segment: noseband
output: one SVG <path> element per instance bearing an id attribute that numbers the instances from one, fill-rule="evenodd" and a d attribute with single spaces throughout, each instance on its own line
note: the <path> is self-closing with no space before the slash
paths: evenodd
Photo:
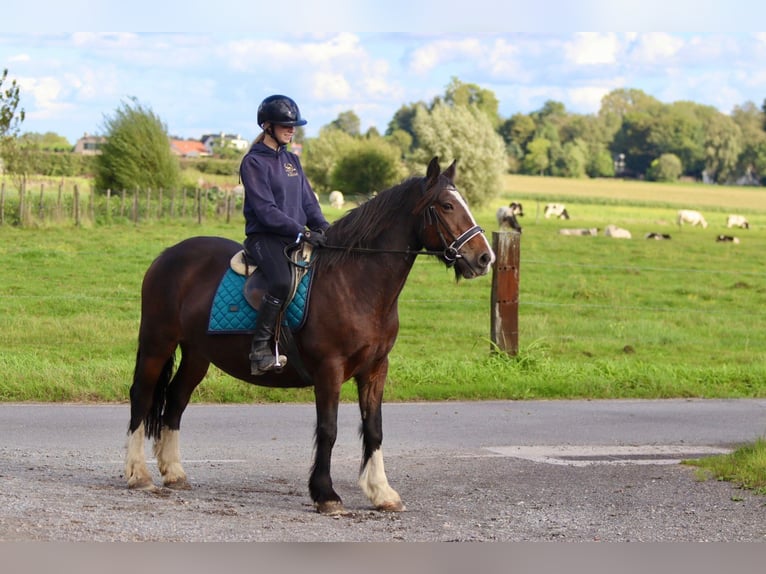
<path id="1" fill-rule="evenodd" d="M 464 257 L 460 252 L 461 248 L 474 237 L 484 231 L 480 226 L 475 225 L 456 237 L 450 232 L 446 224 L 436 209 L 434 205 L 430 205 L 425 212 L 425 221 L 426 225 L 434 225 L 445 249 L 441 254 L 449 268 L 459 259 Z M 448 239 L 445 236 L 445 230 L 453 240 L 448 243 Z"/>

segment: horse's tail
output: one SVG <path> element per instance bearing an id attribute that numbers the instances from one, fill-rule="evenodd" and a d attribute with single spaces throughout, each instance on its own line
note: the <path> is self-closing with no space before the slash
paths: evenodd
<path id="1" fill-rule="evenodd" d="M 166 398 L 166 392 L 174 371 L 174 364 L 175 354 L 171 354 L 164 365 L 154 387 L 152 402 L 147 412 L 144 422 L 146 437 L 158 440 L 162 429 L 162 415 L 164 410 Z M 138 365 L 141 352 L 141 348 L 137 351 L 136 364 Z M 135 376 L 136 378 L 138 371 L 137 368 L 134 374 L 134 388 L 136 385 Z"/>

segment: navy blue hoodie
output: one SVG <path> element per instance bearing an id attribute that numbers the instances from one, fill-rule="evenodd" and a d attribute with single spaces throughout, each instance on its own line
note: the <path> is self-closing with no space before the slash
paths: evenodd
<path id="1" fill-rule="evenodd" d="M 294 238 L 306 228 L 324 230 L 330 225 L 322 213 L 315 195 L 304 173 L 298 157 L 281 146 L 277 151 L 260 142 L 253 145 L 243 159 L 240 166 L 240 177 L 245 190 L 243 212 L 246 221 L 245 232 L 247 236 L 256 233 L 269 233 Z"/>

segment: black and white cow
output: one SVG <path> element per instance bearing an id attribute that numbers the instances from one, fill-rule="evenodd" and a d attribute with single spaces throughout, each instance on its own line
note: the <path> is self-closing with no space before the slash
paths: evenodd
<path id="1" fill-rule="evenodd" d="M 687 223 L 693 226 L 699 225 L 706 229 L 708 224 L 700 212 L 693 210 L 683 209 L 678 211 L 677 216 L 677 223 L 680 228 L 682 224 Z"/>
<path id="2" fill-rule="evenodd" d="M 730 242 L 735 244 L 739 244 L 740 242 L 739 238 L 733 236 L 727 235 L 718 235 L 716 239 L 717 242 Z"/>
<path id="3" fill-rule="evenodd" d="M 650 232 L 645 235 L 646 240 L 647 239 L 662 240 L 668 240 L 672 238 L 669 234 L 654 232 Z"/>
<path id="4" fill-rule="evenodd" d="M 559 235 L 574 236 L 597 236 L 599 229 L 597 228 L 576 228 L 572 229 L 568 228 L 563 228 L 558 231 Z"/>
<path id="5" fill-rule="evenodd" d="M 522 204 L 518 202 L 512 202 L 507 206 L 503 206 L 497 209 L 496 216 L 498 225 L 501 229 L 513 229 L 521 233 L 522 229 L 517 219 L 517 216 L 524 216 Z"/>
<path id="6" fill-rule="evenodd" d="M 544 211 L 544 217 L 547 219 L 551 217 L 556 217 L 560 219 L 570 219 L 569 215 L 564 204 L 550 203 L 546 205 Z"/>
<path id="7" fill-rule="evenodd" d="M 744 229 L 749 229 L 749 223 L 745 217 L 741 215 L 732 214 L 727 217 L 727 222 L 726 224 L 727 228 L 731 228 L 736 227 Z"/>

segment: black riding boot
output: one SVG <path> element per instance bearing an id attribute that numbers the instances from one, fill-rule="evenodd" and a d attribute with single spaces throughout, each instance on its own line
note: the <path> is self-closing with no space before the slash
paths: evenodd
<path id="1" fill-rule="evenodd" d="M 251 364 L 251 375 L 259 375 L 269 371 L 280 371 L 286 363 L 286 358 L 283 354 L 276 357 L 275 348 L 271 348 L 271 342 L 274 337 L 275 328 L 282 302 L 266 293 L 263 298 L 259 309 L 249 357 Z"/>

